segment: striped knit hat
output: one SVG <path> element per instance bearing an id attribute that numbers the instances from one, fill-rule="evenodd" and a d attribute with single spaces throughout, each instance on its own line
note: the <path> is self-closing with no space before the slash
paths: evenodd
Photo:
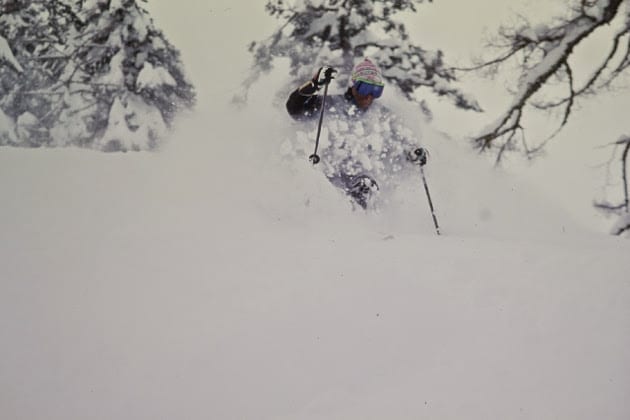
<path id="1" fill-rule="evenodd" d="M 355 66 L 352 73 L 351 80 L 353 84 L 359 81 L 379 86 L 384 86 L 383 79 L 380 71 L 376 65 L 371 62 L 367 57 L 364 60 Z"/>

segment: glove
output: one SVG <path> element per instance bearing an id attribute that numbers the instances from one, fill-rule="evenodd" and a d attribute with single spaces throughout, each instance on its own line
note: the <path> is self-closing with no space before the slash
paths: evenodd
<path id="1" fill-rule="evenodd" d="M 314 96 L 321 87 L 328 84 L 334 77 L 335 73 L 338 71 L 331 67 L 323 66 L 325 67 L 320 67 L 316 73 L 311 80 L 300 86 L 298 90 L 301 96 Z"/>
<path id="2" fill-rule="evenodd" d="M 428 155 L 425 149 L 421 147 L 421 148 L 416 149 L 414 152 L 418 158 L 418 163 L 422 166 L 424 166 L 427 162 Z"/>
<path id="3" fill-rule="evenodd" d="M 334 77 L 335 73 L 338 71 L 332 67 L 324 66 L 319 68 L 317 72 L 314 76 L 312 80 L 313 83 L 318 89 L 323 86 L 329 84 Z"/>
<path id="4" fill-rule="evenodd" d="M 419 147 L 412 152 L 408 152 L 407 159 L 411 162 L 419 164 L 420 166 L 424 166 L 427 162 L 428 154 L 425 148 Z"/>

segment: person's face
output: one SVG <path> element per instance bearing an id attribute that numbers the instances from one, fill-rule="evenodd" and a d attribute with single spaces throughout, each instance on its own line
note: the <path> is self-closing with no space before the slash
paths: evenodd
<path id="1" fill-rule="evenodd" d="M 359 108 L 363 110 L 367 109 L 372 103 L 374 99 L 375 98 L 371 95 L 360 95 L 356 87 L 352 87 L 352 92 L 355 102 L 358 107 Z"/>

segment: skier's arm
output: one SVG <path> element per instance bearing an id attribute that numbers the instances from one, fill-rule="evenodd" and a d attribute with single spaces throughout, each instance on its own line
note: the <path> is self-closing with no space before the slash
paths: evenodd
<path id="1" fill-rule="evenodd" d="M 331 67 L 320 67 L 312 79 L 301 86 L 291 94 L 286 104 L 287 111 L 294 118 L 310 117 L 316 114 L 315 112 L 322 102 L 317 93 L 321 87 L 330 83 L 337 71 Z"/>
<path id="2" fill-rule="evenodd" d="M 293 118 L 309 117 L 315 114 L 316 109 L 320 105 L 321 101 L 317 93 L 317 87 L 313 81 L 309 81 L 297 89 L 289 96 L 286 105 L 287 111 Z"/>

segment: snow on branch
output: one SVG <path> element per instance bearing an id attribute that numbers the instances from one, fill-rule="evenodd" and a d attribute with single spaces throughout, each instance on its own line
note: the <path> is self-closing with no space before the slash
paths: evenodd
<path id="1" fill-rule="evenodd" d="M 369 43 L 357 44 L 355 48 L 361 52 L 368 47 L 373 48 L 372 56 L 377 59 L 386 80 L 398 86 L 408 99 L 413 100 L 414 91 L 419 87 L 426 87 L 432 90 L 434 94 L 449 98 L 458 108 L 479 112 L 483 111 L 476 99 L 462 91 L 452 84 L 456 81 L 455 72 L 444 65 L 443 55 L 441 51 L 427 51 L 420 47 L 404 42 L 398 42 L 391 46 L 384 43 Z"/>
<path id="2" fill-rule="evenodd" d="M 10 8 L 0 0 L 0 25 L 2 29 L 0 40 L 0 81 L 3 89 L 0 93 L 0 108 L 4 114 L 3 120 L 12 119 L 16 122 L 14 138 L 0 132 L 0 145 L 7 144 L 25 146 L 63 146 L 72 145 L 109 150 L 153 150 L 166 132 L 162 128 L 171 124 L 178 112 L 194 105 L 195 99 L 194 87 L 187 81 L 178 52 L 155 26 L 148 12 L 140 7 L 141 0 L 96 1 L 40 0 L 13 2 Z M 105 142 L 102 135 L 113 132 L 107 127 L 123 121 L 134 135 L 126 133 L 124 139 L 112 136 Z M 121 118 L 112 118 L 111 111 L 115 99 L 122 104 Z M 13 67 L 21 74 L 16 76 Z"/>
<path id="3" fill-rule="evenodd" d="M 0 35 L 0 63 L 4 61 L 10 64 L 18 73 L 22 73 L 24 71 L 20 64 L 15 57 L 6 39 Z"/>
<path id="4" fill-rule="evenodd" d="M 325 0 L 269 0 L 265 8 L 269 14 L 285 21 L 270 37 L 260 42 L 254 42 L 249 46 L 255 61 L 250 77 L 243 83 L 244 91 L 235 99 L 239 102 L 246 100 L 246 91 L 258 78 L 262 71 L 270 71 L 275 58 L 288 58 L 290 62 L 290 74 L 298 78 L 306 77 L 322 65 L 330 65 L 340 70 L 340 76 L 348 77 L 356 59 L 369 55 L 378 64 L 388 82 L 398 86 L 409 100 L 419 101 L 416 90 L 427 88 L 437 95 L 447 97 L 458 107 L 469 110 L 482 111 L 476 101 L 457 86 L 454 71 L 445 65 L 441 51 L 428 51 L 412 43 L 405 26 L 395 18 L 399 13 L 417 12 L 417 6 L 432 0 L 355 0 L 351 1 Z"/>
<path id="5" fill-rule="evenodd" d="M 572 16 L 551 26 L 540 25 L 534 28 L 528 25 L 513 29 L 502 28 L 499 34 L 504 52 L 495 58 L 469 70 L 473 70 L 502 64 L 511 58 L 520 57 L 521 74 L 516 92 L 512 101 L 502 115 L 473 139 L 476 147 L 482 151 L 493 147 L 498 149 L 497 164 L 505 151 L 519 149 L 517 142 L 519 136 L 525 153 L 529 158 L 537 152 L 567 124 L 576 98 L 591 92 L 596 82 L 609 82 L 620 72 L 630 65 L 629 51 L 630 46 L 626 46 L 624 58 L 606 80 L 602 80 L 604 72 L 618 52 L 621 39 L 630 33 L 630 25 L 625 25 L 623 29 L 615 35 L 610 52 L 581 88 L 576 88 L 570 58 L 576 46 L 597 29 L 610 23 L 618 13 L 623 0 L 581 0 L 578 7 L 572 9 Z M 523 122 L 523 114 L 527 105 L 541 109 L 546 109 L 563 106 L 564 110 L 562 121 L 553 134 L 533 148 L 528 147 L 525 141 Z M 534 103 L 532 97 L 545 87 L 549 86 L 552 76 L 562 80 L 568 85 L 568 93 L 562 99 L 544 103 Z"/>

